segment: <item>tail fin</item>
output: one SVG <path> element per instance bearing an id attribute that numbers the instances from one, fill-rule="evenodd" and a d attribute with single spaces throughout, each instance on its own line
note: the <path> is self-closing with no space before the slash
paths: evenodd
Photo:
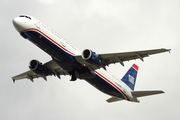
<path id="1" fill-rule="evenodd" d="M 138 69 L 139 67 L 135 64 L 132 65 L 132 66 L 127 72 L 121 80 L 129 87 L 130 87 L 133 91 L 135 86 L 136 80 Z"/>

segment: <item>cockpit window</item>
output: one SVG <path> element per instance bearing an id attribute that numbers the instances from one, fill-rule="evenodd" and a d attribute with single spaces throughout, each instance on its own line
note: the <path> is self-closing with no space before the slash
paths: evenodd
<path id="1" fill-rule="evenodd" d="M 23 17 L 27 18 L 31 20 L 31 17 L 25 15 L 21 15 L 18 17 Z"/>

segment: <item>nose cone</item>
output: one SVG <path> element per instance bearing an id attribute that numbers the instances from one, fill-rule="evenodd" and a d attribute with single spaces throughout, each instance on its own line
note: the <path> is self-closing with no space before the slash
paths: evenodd
<path id="1" fill-rule="evenodd" d="M 13 23 L 14 27 L 19 26 L 21 22 L 19 17 L 17 17 L 13 19 Z"/>
<path id="2" fill-rule="evenodd" d="M 12 21 L 15 28 L 18 32 L 22 30 L 23 22 L 23 20 L 19 17 L 17 17 L 12 20 L 14 21 Z"/>

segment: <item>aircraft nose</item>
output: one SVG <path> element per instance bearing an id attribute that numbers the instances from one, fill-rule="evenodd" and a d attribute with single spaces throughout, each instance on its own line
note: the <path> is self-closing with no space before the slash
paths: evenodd
<path id="1" fill-rule="evenodd" d="M 30 27 L 28 26 L 33 24 L 32 23 L 31 20 L 27 19 L 27 17 L 15 17 L 12 21 L 13 24 L 15 28 L 18 32 L 20 32 Z"/>
<path id="2" fill-rule="evenodd" d="M 19 17 L 15 17 L 12 21 L 15 28 L 19 33 L 23 28 L 24 24 L 23 26 L 24 21 L 23 23 L 24 20 L 23 19 Z"/>
<path id="3" fill-rule="evenodd" d="M 19 27 L 21 25 L 22 21 L 19 17 L 17 17 L 13 19 L 13 24 L 15 28 Z"/>

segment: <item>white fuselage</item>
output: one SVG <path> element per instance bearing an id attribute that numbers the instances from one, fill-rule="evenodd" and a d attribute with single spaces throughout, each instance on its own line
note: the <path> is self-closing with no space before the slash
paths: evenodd
<path id="1" fill-rule="evenodd" d="M 80 68 L 82 66 L 72 57 L 77 55 L 81 55 L 81 51 L 79 50 L 73 45 L 67 41 L 61 36 L 51 29 L 33 17 L 32 17 L 28 15 L 22 15 L 19 17 L 17 17 L 13 19 L 13 23 L 17 31 L 24 37 L 28 39 L 36 45 L 46 52 L 51 56 L 57 60 L 61 61 L 61 59 L 67 62 L 66 66 L 64 64 L 64 66 L 60 64 L 63 69 L 71 69 L 71 67 L 67 68 L 66 68 L 67 65 Z M 131 93 L 132 90 L 124 83 L 120 80 L 114 77 L 105 70 L 103 69 L 98 69 L 94 71 L 90 71 L 96 76 L 92 79 L 84 79 L 88 82 L 101 91 L 112 96 L 118 97 L 130 101 L 138 102 L 136 101 L 138 100 L 134 98 Z"/>

